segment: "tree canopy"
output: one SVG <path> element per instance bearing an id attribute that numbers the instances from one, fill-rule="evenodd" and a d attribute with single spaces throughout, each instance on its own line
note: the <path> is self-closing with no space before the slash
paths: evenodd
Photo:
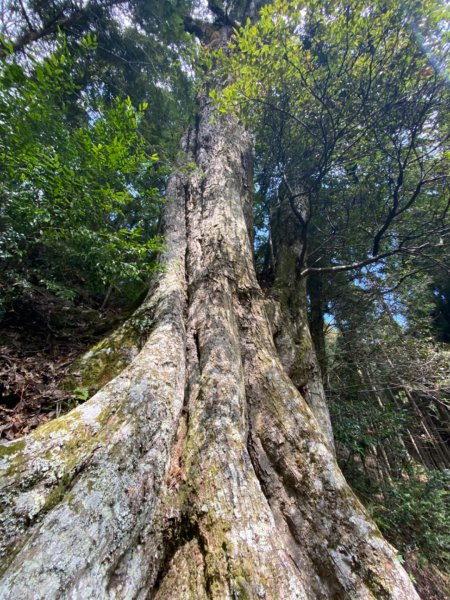
<path id="1" fill-rule="evenodd" d="M 274 197 L 273 206 L 280 192 L 286 195 L 306 241 L 298 267 L 306 274 L 317 270 L 335 272 L 378 263 L 394 255 L 401 265 L 409 264 L 412 256 L 432 254 L 431 262 L 440 259 L 449 233 L 448 214 L 448 177 L 449 143 L 448 120 L 449 94 L 446 67 L 449 49 L 445 19 L 448 7 L 438 3 L 399 5 L 395 3 L 286 2 L 280 1 L 263 8 L 256 24 L 249 22 L 235 33 L 229 54 L 219 56 L 227 83 L 217 98 L 223 110 L 233 109 L 257 131 L 260 186 Z"/>
<path id="2" fill-rule="evenodd" d="M 2 171 L 2 256 L 5 272 L 2 288 L 2 304 L 4 311 L 14 297 L 33 295 L 40 288 L 59 296 L 97 306 L 101 305 L 108 289 L 114 288 L 116 296 L 134 297 L 147 283 L 162 241 L 158 238 L 158 215 L 170 164 L 177 152 L 179 138 L 192 113 L 189 62 L 194 46 L 184 31 L 182 15 L 188 4 L 156 3 L 90 2 L 82 6 L 67 2 L 52 4 L 36 2 L 15 3 L 5 2 L 2 14 L 1 99 Z"/>

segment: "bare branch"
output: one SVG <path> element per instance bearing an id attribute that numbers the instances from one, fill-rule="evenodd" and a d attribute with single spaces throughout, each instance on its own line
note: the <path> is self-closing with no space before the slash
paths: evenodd
<path id="1" fill-rule="evenodd" d="M 354 270 L 362 268 L 371 264 L 374 264 L 387 258 L 394 255 L 400 254 L 419 255 L 425 248 L 442 247 L 442 243 L 433 244 L 429 242 L 427 242 L 419 246 L 406 248 L 400 245 L 396 248 L 390 251 L 356 262 L 350 264 L 322 267 L 309 267 L 303 270 L 300 274 L 301 278 L 307 276 L 313 273 L 336 273 Z M 438 261 L 428 255 L 424 256 L 437 263 Z"/>

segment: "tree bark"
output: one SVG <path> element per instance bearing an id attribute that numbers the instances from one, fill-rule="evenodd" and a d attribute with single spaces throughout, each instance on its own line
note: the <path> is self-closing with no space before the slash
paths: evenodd
<path id="1" fill-rule="evenodd" d="M 286 371 L 297 388 L 304 396 L 330 445 L 334 450 L 334 443 L 331 422 L 324 389 L 322 373 L 308 321 L 307 292 L 307 279 L 300 276 L 302 259 L 306 258 L 305 239 L 302 231 L 302 225 L 298 222 L 287 199 L 283 198 L 271 224 L 275 263 L 275 279 L 271 295 L 272 305 L 271 309 L 274 340 L 281 361 Z M 305 212 L 301 218 L 303 224 L 308 220 Z"/>
<path id="2" fill-rule="evenodd" d="M 309 326 L 313 343 L 322 375 L 322 379 L 326 382 L 327 366 L 326 346 L 325 337 L 325 326 L 324 309 L 323 284 L 322 277 L 317 274 L 311 274 L 307 279 L 307 288 L 310 301 L 309 316 Z"/>
<path id="3" fill-rule="evenodd" d="M 161 271 L 141 311 L 148 321 L 148 339 L 129 365 L 85 404 L 18 441 L 2 444 L 1 525 L 2 572 L 0 595 L 4 600 L 80 598 L 111 599 L 151 598 L 160 600 L 253 598 L 257 599 L 370 598 L 413 599 L 418 597 L 406 573 L 344 480 L 319 424 L 280 362 L 266 310 L 267 304 L 255 276 L 251 247 L 252 157 L 250 136 L 231 118 L 217 118 L 208 102 L 202 101 L 196 128 L 185 138 L 185 149 L 197 166 L 191 173 L 172 176 L 165 212 L 166 250 Z"/>

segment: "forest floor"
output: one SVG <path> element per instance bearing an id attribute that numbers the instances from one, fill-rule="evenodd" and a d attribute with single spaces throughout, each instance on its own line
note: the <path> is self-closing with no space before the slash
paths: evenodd
<path id="1" fill-rule="evenodd" d="M 413 581 L 416 588 L 422 600 L 450 600 L 450 578 L 432 565 L 423 565 L 417 552 L 411 552 L 405 556 L 404 566 Z"/>
<path id="2" fill-rule="evenodd" d="M 121 322 L 126 315 L 116 310 L 100 311 L 84 307 L 75 307 L 69 303 L 60 302 L 46 307 L 44 298 L 39 305 L 26 305 L 18 306 L 6 316 L 0 324 L 0 439 L 12 440 L 28 433 L 38 426 L 64 413 L 86 399 L 74 390 L 64 389 L 64 382 L 74 361 L 94 344 L 104 337 L 106 333 Z"/>
<path id="3" fill-rule="evenodd" d="M 50 332 L 34 331 L 25 326 L 19 328 L 8 326 L 0 329 L 0 438 L 11 440 L 26 434 L 36 427 L 66 411 L 76 400 L 73 393 L 65 392 L 60 386 L 73 362 L 85 349 L 86 345 L 73 338 L 63 338 L 56 336 Z"/>

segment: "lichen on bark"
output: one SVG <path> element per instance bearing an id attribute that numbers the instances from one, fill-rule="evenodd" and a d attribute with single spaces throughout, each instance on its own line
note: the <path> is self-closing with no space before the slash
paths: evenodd
<path id="1" fill-rule="evenodd" d="M 186 600 L 191 599 L 320 599 L 339 598 L 412 600 L 418 597 L 403 568 L 347 485 L 335 461 L 331 446 L 278 354 L 264 296 L 254 273 L 251 238 L 251 136 L 232 117 L 216 117 L 208 100 L 201 99 L 196 127 L 185 136 L 184 148 L 198 169 L 172 175 L 165 210 L 166 251 L 163 257 L 164 269 L 158 274 L 145 306 L 150 324 L 145 341 L 130 363 L 82 406 L 20 440 L 6 445 L 0 459 L 4 475 L 1 486 L 3 548 L 0 592 L 1 598 L 65 598 Z"/>
<path id="2" fill-rule="evenodd" d="M 184 258 L 185 240 L 184 206 L 173 202 L 167 206 L 166 217 L 172 224 L 167 236 L 170 247 L 162 258 L 166 268 L 159 275 L 148 301 L 154 324 L 147 340 L 131 364 L 87 402 L 64 416 L 39 428 L 20 442 L 8 443 L 1 462 L 2 474 L 0 497 L 2 506 L 1 527 L 3 577 L 0 586 L 2 598 L 120 597 L 120 590 L 129 590 L 124 594 L 136 594 L 152 567 L 152 561 L 139 554 L 138 547 L 150 533 L 158 505 L 159 492 L 163 484 L 176 427 L 183 404 L 185 383 L 184 366 L 185 331 L 183 318 L 185 307 Z M 171 185 L 178 203 L 183 199 L 179 189 L 183 182 L 175 177 Z M 153 564 L 159 564 L 157 542 Z M 123 569 L 128 571 L 124 582 L 121 574 Z"/>

